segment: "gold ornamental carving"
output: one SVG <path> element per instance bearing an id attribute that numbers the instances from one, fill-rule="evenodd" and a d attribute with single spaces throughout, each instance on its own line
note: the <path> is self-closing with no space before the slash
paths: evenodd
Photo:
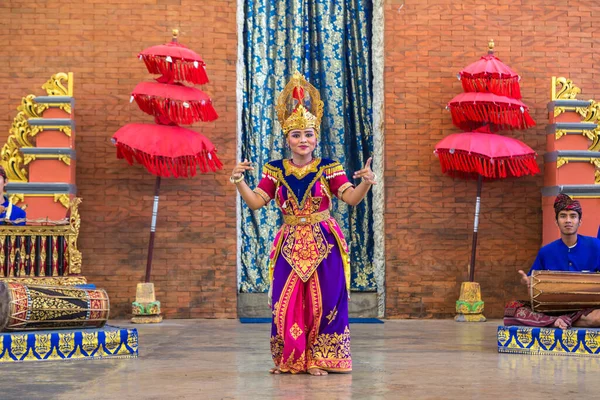
<path id="1" fill-rule="evenodd" d="M 595 184 L 600 184 L 600 171 L 598 170 L 596 170 L 595 173 Z"/>
<path id="2" fill-rule="evenodd" d="M 39 129 L 37 133 L 36 131 L 34 135 L 42 131 L 47 130 L 57 130 L 63 132 L 66 136 L 71 137 L 72 135 L 72 130 L 70 126 L 66 125 L 62 125 L 58 126 L 35 126 Z"/>
<path id="3" fill-rule="evenodd" d="M 12 204 L 17 205 L 21 203 L 25 202 L 25 197 L 48 197 L 52 196 L 54 202 L 57 202 L 67 209 L 69 209 L 71 201 L 69 194 L 62 193 L 54 194 L 47 194 L 27 193 L 29 194 L 21 193 L 11 193 L 9 196 L 9 200 Z M 24 206 L 19 206 L 25 210 L 26 205 Z"/>
<path id="4" fill-rule="evenodd" d="M 576 96 L 581 93 L 581 89 L 573 84 L 573 80 L 563 77 L 552 77 L 552 100 L 576 100 Z M 561 85 L 560 86 L 557 91 L 557 85 Z"/>
<path id="5" fill-rule="evenodd" d="M 27 171 L 24 167 L 25 165 L 23 155 L 20 151 L 20 149 L 16 143 L 14 138 L 9 137 L 6 144 L 3 147 L 0 153 L 0 157 L 2 158 L 2 164 L 7 174 L 8 179 L 14 182 L 28 182 Z"/>
<path id="6" fill-rule="evenodd" d="M 12 138 L 16 141 L 16 144 L 20 147 L 34 147 L 34 145 L 30 139 L 36 135 L 39 131 L 39 127 L 31 126 L 29 123 L 27 115 L 21 110 L 16 116 L 13 121 L 13 123 L 9 131 L 9 139 Z"/>
<path id="7" fill-rule="evenodd" d="M 29 148 L 34 146 L 30 139 L 40 130 L 36 127 L 29 126 L 27 115 L 25 111 L 19 111 L 15 118 L 9 131 L 9 135 L 6 142 L 2 148 L 0 155 L 2 162 L 7 174 L 8 179 L 17 182 L 27 182 L 28 178 L 23 155 L 20 150 L 22 147 Z"/>
<path id="8" fill-rule="evenodd" d="M 81 273 L 82 257 L 81 253 L 77 247 L 77 240 L 79 235 L 81 222 L 78 208 L 82 198 L 75 197 L 77 198 L 72 199 L 70 205 L 71 212 L 69 221 L 71 230 L 73 234 L 67 237 L 67 243 L 69 258 L 69 273 L 73 274 L 77 274 Z"/>
<path id="9" fill-rule="evenodd" d="M 570 162 L 588 162 L 593 165 L 597 168 L 600 168 L 600 158 L 574 157 L 557 157 L 556 163 L 556 167 L 557 169 Z"/>
<path id="10" fill-rule="evenodd" d="M 567 130 L 565 129 L 557 129 L 555 132 L 555 140 L 558 140 L 564 136 L 567 135 Z"/>
<path id="11" fill-rule="evenodd" d="M 31 94 L 22 98 L 21 105 L 17 109 L 18 111 L 23 113 L 29 118 L 42 118 L 43 112 L 49 108 L 49 104 L 40 104 L 35 102 L 36 95 Z"/>
<path id="12" fill-rule="evenodd" d="M 558 140 L 570 133 L 579 133 L 591 141 L 591 143 L 587 150 L 592 151 L 600 151 L 600 125 L 591 130 L 587 129 L 579 130 L 581 129 L 557 129 L 555 132 L 555 140 Z"/>
<path id="13" fill-rule="evenodd" d="M 48 96 L 73 96 L 73 75 L 70 71 L 69 73 L 60 72 L 51 76 L 51 78 L 41 87 L 47 91 Z"/>
<path id="14" fill-rule="evenodd" d="M 556 117 L 563 113 L 567 111 L 575 111 L 575 112 L 583 117 L 585 117 L 588 109 L 588 107 L 574 107 L 560 106 L 556 106 L 554 109 L 554 117 Z M 589 101 L 592 102 L 592 100 Z"/>
<path id="15" fill-rule="evenodd" d="M 557 169 L 561 167 L 569 162 L 569 159 L 565 157 L 558 157 L 556 161 L 556 167 Z"/>
<path id="16" fill-rule="evenodd" d="M 61 286 L 65 285 L 68 286 L 87 284 L 86 278 L 82 276 L 75 276 L 73 277 L 6 277 L 0 277 L 0 282 L 15 283 L 19 283 L 27 285 Z"/>
<path id="17" fill-rule="evenodd" d="M 68 209 L 71 205 L 71 200 L 68 194 L 54 194 L 54 202 L 58 202 L 66 208 Z"/>
<path id="18" fill-rule="evenodd" d="M 581 93 L 581 89 L 573 84 L 573 80 L 563 77 L 552 77 L 551 97 L 552 101 L 559 100 L 577 100 L 577 95 Z M 586 107 L 577 107 L 555 106 L 554 111 L 554 117 L 556 117 L 568 110 L 570 111 L 574 111 L 584 118 L 597 118 L 597 107 L 594 107 L 595 102 L 593 100 L 589 100 L 589 105 Z"/>
<path id="19" fill-rule="evenodd" d="M 600 116 L 600 103 L 598 103 L 592 100 L 590 100 L 590 104 L 587 108 L 583 109 L 581 113 L 580 113 L 583 117 L 584 118 L 583 122 L 590 123 L 597 123 Z"/>
<path id="20" fill-rule="evenodd" d="M 590 136 L 587 136 L 592 142 L 587 150 L 592 151 L 600 151 L 600 126 L 597 127 L 597 128 L 592 131 Z"/>
<path id="21" fill-rule="evenodd" d="M 69 155 L 61 154 L 27 154 L 25 155 L 24 156 L 24 165 L 27 165 L 33 161 L 43 159 L 55 159 L 61 161 L 67 165 L 71 165 L 71 159 Z"/>
<path id="22" fill-rule="evenodd" d="M 73 73 L 71 72 L 67 73 L 61 72 L 54 75 L 41 87 L 47 91 L 48 96 L 66 96 L 73 97 Z M 51 107 L 58 107 L 69 114 L 72 114 L 71 103 L 59 103 L 48 105 Z"/>

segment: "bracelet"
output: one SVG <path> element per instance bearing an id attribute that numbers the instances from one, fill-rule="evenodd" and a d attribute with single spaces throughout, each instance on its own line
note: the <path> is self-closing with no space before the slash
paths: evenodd
<path id="1" fill-rule="evenodd" d="M 229 180 L 232 184 L 236 184 L 244 180 L 244 175 L 242 174 L 239 178 L 235 178 L 232 176 L 230 176 Z"/>

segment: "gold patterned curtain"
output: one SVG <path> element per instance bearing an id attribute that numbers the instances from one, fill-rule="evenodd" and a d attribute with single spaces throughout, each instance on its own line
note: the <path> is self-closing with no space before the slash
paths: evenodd
<path id="1" fill-rule="evenodd" d="M 302 72 L 312 84 L 319 88 L 325 105 L 321 136 L 315 155 L 339 160 L 345 167 L 350 179 L 355 170 L 360 169 L 373 152 L 372 104 L 373 92 L 371 58 L 372 2 L 368 0 L 285 0 L 278 1 L 260 0 L 243 0 L 243 48 L 241 52 L 244 66 L 241 72 L 240 159 L 246 158 L 254 163 L 255 170 L 247 175 L 247 182 L 253 187 L 259 183 L 262 164 L 270 160 L 288 157 L 284 150 L 285 141 L 275 114 L 276 97 L 295 70 Z M 241 292 L 266 292 L 268 288 L 268 265 L 269 251 L 276 232 L 281 223 L 279 211 L 274 204 L 254 212 L 242 203 L 239 236 L 241 248 L 239 283 Z M 376 291 L 373 266 L 373 201 L 371 192 L 359 206 L 351 208 L 339 200 L 335 206 L 334 214 L 345 234 L 350 246 L 352 273 L 351 287 L 355 291 Z"/>

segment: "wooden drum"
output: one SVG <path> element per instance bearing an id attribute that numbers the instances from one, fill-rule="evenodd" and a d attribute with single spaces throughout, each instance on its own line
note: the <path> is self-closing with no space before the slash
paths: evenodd
<path id="1" fill-rule="evenodd" d="M 9 331 L 80 328 L 100 328 L 107 322 L 109 313 L 109 300 L 106 291 L 102 289 L 83 289 L 67 286 L 40 286 L 0 282 L 0 331 Z"/>
<path id="2" fill-rule="evenodd" d="M 593 308 L 600 307 L 600 273 L 583 273 L 548 271 L 533 271 L 531 277 L 530 297 L 533 311 L 540 312 L 569 312 L 578 311 L 587 308 Z"/>

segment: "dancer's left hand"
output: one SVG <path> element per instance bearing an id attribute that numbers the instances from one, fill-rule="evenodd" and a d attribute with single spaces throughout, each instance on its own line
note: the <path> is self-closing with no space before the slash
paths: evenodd
<path id="1" fill-rule="evenodd" d="M 376 177 L 371 168 L 372 157 L 370 157 L 366 162 L 364 168 L 360 170 L 355 172 L 353 176 L 354 179 L 362 178 L 365 182 L 371 185 L 376 185 L 376 180 L 375 182 Z"/>

